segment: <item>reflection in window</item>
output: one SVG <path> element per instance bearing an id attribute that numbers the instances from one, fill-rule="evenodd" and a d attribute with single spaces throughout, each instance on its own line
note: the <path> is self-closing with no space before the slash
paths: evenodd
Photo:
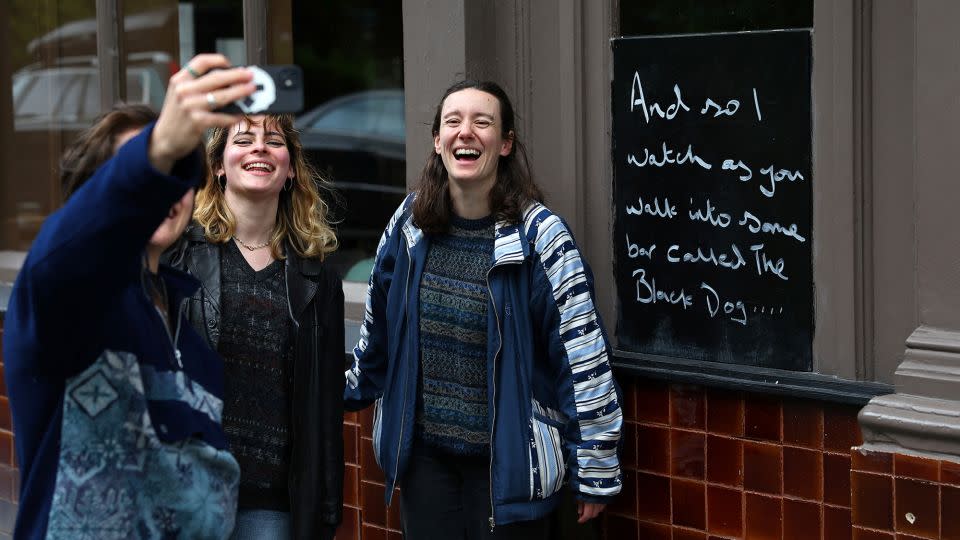
<path id="1" fill-rule="evenodd" d="M 14 278 L 23 251 L 28 249 L 44 219 L 61 204 L 58 163 L 64 148 L 101 113 L 97 36 L 96 2 L 92 0 L 52 0 L 44 2 L 40 10 L 34 0 L 0 0 L 9 3 L 6 20 L 0 20 L 0 53 L 11 70 L 0 74 L 9 84 L 10 94 L 0 93 L 0 98 L 9 99 L 13 106 L 13 115 L 0 117 L 0 127 L 16 145 L 16 149 L 0 148 L 0 161 L 8 165 L 0 169 L 0 287 Z M 179 13 L 186 8 L 206 23 L 198 26 L 187 25 L 188 39 L 182 40 L 203 51 L 213 51 L 216 39 L 242 40 L 242 14 L 233 0 L 204 0 L 197 2 L 179 2 L 175 0 L 124 0 L 123 4 L 124 20 L 124 51 L 126 55 L 126 102 L 147 104 L 158 110 L 162 105 L 169 77 L 178 70 Z"/>
<path id="2" fill-rule="evenodd" d="M 33 76 L 28 72 L 14 75 L 15 81 L 21 84 L 14 84 L 16 89 L 13 95 L 15 117 L 19 119 L 41 116 L 48 116 L 52 108 L 53 95 L 52 90 L 53 85 L 50 80 L 52 74 L 41 74 Z"/>
<path id="3" fill-rule="evenodd" d="M 375 133 L 377 120 L 380 113 L 379 103 L 374 100 L 353 100 L 342 103 L 339 107 L 331 108 L 318 117 L 316 121 L 311 124 L 311 129 L 332 131 L 346 133 Z"/>
<path id="4" fill-rule="evenodd" d="M 403 93 L 399 91 L 389 92 L 389 97 L 383 92 L 366 92 L 345 98 L 338 99 L 316 111 L 316 115 L 307 128 L 311 131 L 350 134 L 357 136 L 383 136 L 399 138 L 401 143 L 405 135 L 405 127 L 403 105 Z"/>
<path id="5" fill-rule="evenodd" d="M 60 117 L 61 121 L 65 123 L 76 122 L 86 116 L 86 111 L 80 110 L 83 93 L 88 93 L 92 82 L 96 79 L 95 74 L 88 71 L 69 78 L 69 80 L 63 82 L 61 91 L 52 87 L 53 92 L 51 96 L 53 100 L 59 99 L 57 105 L 54 109 L 54 114 Z M 91 121 L 96 114 L 90 116 Z M 92 109 L 91 113 L 98 109 Z"/>
<path id="6" fill-rule="evenodd" d="M 14 114 L 0 117 L 0 129 L 16 143 L 15 148 L 0 148 L 0 159 L 5 165 L 0 170 L 0 282 L 9 282 L 19 267 L 20 252 L 27 250 L 46 216 L 58 207 L 61 199 L 57 168 L 60 155 L 79 130 L 88 126 L 93 115 L 87 113 L 87 97 L 91 91 L 89 78 L 97 75 L 95 2 L 91 0 L 56 0 L 45 3 L 41 10 L 33 0 L 3 0 L 9 2 L 9 18 L 0 22 L 0 44 L 5 60 L 0 65 L 10 67 L 10 71 L 0 74 L 7 82 Z"/>
<path id="7" fill-rule="evenodd" d="M 40 129 L 49 130 L 81 129 L 89 125 L 100 112 L 99 89 L 99 78 L 95 68 L 74 68 L 54 67 L 49 69 L 21 71 L 14 75 L 15 80 L 13 98 L 16 130 Z M 136 80 L 127 83 L 138 84 Z M 142 101 L 135 98 L 131 101 Z M 19 85 L 15 81 L 23 81 Z"/>
<path id="8" fill-rule="evenodd" d="M 17 130 L 39 127 L 48 130 L 87 127 L 100 113 L 100 93 L 99 74 L 95 65 L 83 67 L 66 67 L 56 66 L 40 69 L 34 68 L 22 70 L 14 75 L 13 100 Z M 166 82 L 156 70 L 145 67 L 130 67 L 127 76 L 127 102 L 148 104 L 157 109 L 161 106 L 165 93 Z"/>
<path id="9" fill-rule="evenodd" d="M 405 133 L 403 83 L 401 3 L 370 0 L 335 0 L 324 2 L 299 2 L 292 5 L 294 61 L 303 68 L 306 80 L 305 111 L 296 118 L 306 156 L 323 175 L 332 181 L 339 196 L 330 199 L 341 247 L 328 260 L 349 281 L 366 282 L 379 238 L 388 220 L 406 193 Z"/>
<path id="10" fill-rule="evenodd" d="M 388 137 L 396 137 L 401 139 L 405 138 L 405 122 L 403 97 L 401 93 L 398 99 L 385 100 L 383 104 L 383 109 L 378 127 L 379 132 Z"/>
<path id="11" fill-rule="evenodd" d="M 5 74 L 12 84 L 13 119 L 0 118 L 0 129 L 12 129 L 17 145 L 16 157 L 5 155 L 4 163 L 12 164 L 0 171 L 0 250 L 27 250 L 44 218 L 61 204 L 57 165 L 64 148 L 101 113 L 99 64 L 97 56 L 97 38 L 96 3 L 92 1 L 61 0 L 39 12 L 32 0 L 12 0 L 11 21 L 5 21 L 4 44 L 14 72 Z M 124 2 L 127 62 L 126 101 L 160 107 L 164 98 L 166 83 L 175 65 L 171 61 L 176 47 L 177 5 L 176 0 L 140 0 Z"/>
<path id="12" fill-rule="evenodd" d="M 329 116 L 316 114 L 317 130 L 304 130 L 305 152 L 313 164 L 335 183 L 340 199 L 331 199 L 342 248 L 329 260 L 344 273 L 365 281 L 364 269 L 373 254 L 383 227 L 406 192 L 401 1 L 331 0 L 323 2 L 291 2 L 293 61 L 303 67 L 306 80 L 305 110 L 298 120 L 328 106 Z M 27 250 L 44 218 L 61 205 L 57 166 L 64 148 L 100 113 L 99 71 L 97 65 L 96 4 L 95 0 L 48 0 L 39 11 L 34 0 L 0 0 L 10 3 L 8 20 L 0 21 L 0 51 L 11 71 L 0 73 L 8 83 L 14 114 L 0 118 L 0 126 L 18 145 L 0 150 L 0 161 L 9 165 L 0 169 L 0 281 L 5 281 L 2 252 Z M 123 1 L 127 101 L 161 106 L 169 77 L 178 70 L 182 60 L 197 52 L 237 52 L 231 59 L 242 64 L 243 15 L 236 0 L 127 0 Z M 337 99 L 350 97 L 362 99 L 340 111 L 330 110 Z"/>

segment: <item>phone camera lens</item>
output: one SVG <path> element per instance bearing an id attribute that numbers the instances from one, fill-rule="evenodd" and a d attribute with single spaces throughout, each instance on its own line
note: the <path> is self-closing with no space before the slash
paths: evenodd
<path id="1" fill-rule="evenodd" d="M 296 87 L 298 83 L 299 78 L 294 70 L 284 69 L 278 73 L 278 79 L 280 83 L 283 88 L 290 89 Z"/>

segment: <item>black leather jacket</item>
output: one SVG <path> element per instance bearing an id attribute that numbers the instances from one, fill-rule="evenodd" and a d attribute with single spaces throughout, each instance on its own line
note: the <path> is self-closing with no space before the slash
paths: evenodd
<path id="1" fill-rule="evenodd" d="M 288 305 L 295 324 L 291 406 L 291 444 L 292 450 L 289 484 L 293 539 L 331 538 L 342 517 L 343 472 L 344 468 L 343 443 L 344 298 L 341 280 L 334 271 L 318 260 L 299 258 L 293 249 L 288 249 L 285 268 Z M 165 259 L 173 266 L 189 272 L 201 281 L 202 287 L 189 302 L 187 315 L 193 325 L 216 351 L 220 334 L 220 293 L 221 277 L 219 248 L 205 240 L 202 228 L 192 223 L 178 243 L 167 252 Z"/>

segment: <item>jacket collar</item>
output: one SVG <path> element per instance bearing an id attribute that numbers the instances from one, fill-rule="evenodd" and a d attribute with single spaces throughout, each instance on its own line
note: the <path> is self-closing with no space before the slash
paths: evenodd
<path id="1" fill-rule="evenodd" d="M 193 248 L 188 250 L 188 259 L 187 266 L 203 285 L 215 308 L 219 311 L 221 298 L 220 257 L 218 246 L 207 241 L 202 227 L 195 223 L 189 226 L 185 234 L 189 243 L 195 244 Z M 318 260 L 301 258 L 288 244 L 286 248 L 287 256 L 284 266 L 288 298 L 292 316 L 296 319 L 314 297 L 318 287 L 315 277 L 321 274 L 324 264 Z"/>
<path id="2" fill-rule="evenodd" d="M 163 280 L 167 287 L 170 304 L 178 307 L 183 300 L 190 297 L 199 289 L 201 284 L 199 280 L 193 276 L 183 271 L 174 268 L 165 264 L 161 264 L 158 269 L 158 274 Z"/>
<path id="3" fill-rule="evenodd" d="M 493 266 L 520 263 L 530 254 L 530 247 L 528 242 L 524 241 L 524 236 L 521 225 L 502 221 L 498 221 L 495 227 L 495 232 L 493 258 Z M 425 238 L 425 233 L 414 224 L 412 213 L 410 213 L 401 227 L 404 239 L 411 253 Z M 530 211 L 529 209 L 524 215 L 526 216 Z"/>
<path id="4" fill-rule="evenodd" d="M 320 274 L 322 266 L 321 261 L 310 259 L 303 259 L 287 244 L 286 251 L 285 269 L 289 306 L 294 320 L 299 320 L 302 312 L 311 302 L 318 289 L 317 281 L 306 276 L 316 277 Z"/>
<path id="5" fill-rule="evenodd" d="M 193 247 L 186 249 L 183 255 L 186 259 L 185 266 L 203 284 L 205 296 L 209 299 L 215 310 L 219 314 L 221 295 L 221 264 L 219 251 L 217 246 L 206 241 L 203 228 L 197 225 L 191 225 L 186 231 L 187 245 Z"/>
<path id="6" fill-rule="evenodd" d="M 529 253 L 529 243 L 525 242 L 519 225 L 502 222 L 498 222 L 496 228 L 494 246 L 494 266 L 502 264 L 521 263 Z"/>

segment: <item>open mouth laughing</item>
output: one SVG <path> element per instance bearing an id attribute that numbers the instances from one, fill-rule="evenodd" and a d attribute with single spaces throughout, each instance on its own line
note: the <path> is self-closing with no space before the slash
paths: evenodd
<path id="1" fill-rule="evenodd" d="M 481 155 L 481 151 L 476 149 L 470 148 L 459 148 L 454 151 L 454 158 L 459 161 L 463 160 L 468 161 L 474 161 L 478 159 Z"/>
<path id="2" fill-rule="evenodd" d="M 275 170 L 275 166 L 270 163 L 263 161 L 253 161 L 243 165 L 243 170 L 248 172 L 265 173 L 269 174 Z"/>

